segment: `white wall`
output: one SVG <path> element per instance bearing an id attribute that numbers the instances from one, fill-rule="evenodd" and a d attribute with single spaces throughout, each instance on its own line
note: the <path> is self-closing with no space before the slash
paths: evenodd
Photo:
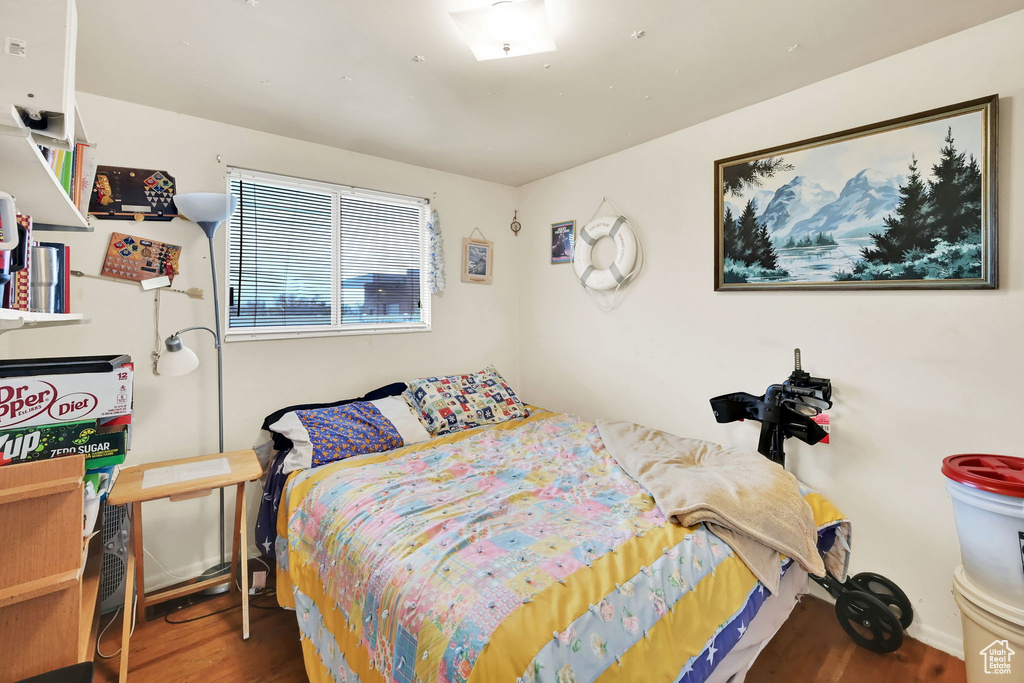
<path id="1" fill-rule="evenodd" d="M 758 437 L 756 424 L 716 425 L 708 405 L 709 397 L 732 391 L 760 392 L 789 375 L 794 346 L 804 351 L 805 370 L 832 379 L 835 389 L 832 444 L 812 448 L 789 441 L 790 465 L 799 478 L 828 495 L 855 522 L 853 570 L 881 572 L 897 581 L 912 598 L 919 617 L 912 633 L 956 653 L 959 649 L 960 618 L 951 596 L 951 573 L 959 558 L 951 507 L 939 469 L 943 456 L 961 452 L 1020 453 L 1016 397 L 1024 380 L 1020 351 L 1024 337 L 1019 205 L 1022 191 L 1018 165 L 1024 162 L 1024 112 L 1017 99 L 1024 94 L 1024 11 L 522 187 L 519 192 L 521 304 L 521 392 L 530 402 L 583 415 L 624 418 L 685 435 L 753 447 Z M 713 162 L 718 159 L 992 94 L 1000 93 L 999 187 L 1000 285 L 997 291 L 839 292 L 713 292 Z M 604 195 L 614 200 L 642 237 L 648 264 L 615 312 L 600 313 L 574 279 L 570 265 L 549 265 L 549 223 L 573 219 L 586 224 Z"/>
<path id="2" fill-rule="evenodd" d="M 518 376 L 515 257 L 517 242 L 508 229 L 516 199 L 513 188 L 100 97 L 80 94 L 80 106 L 91 140 L 99 144 L 99 162 L 104 164 L 165 170 L 176 178 L 180 192 L 224 192 L 227 165 L 430 198 L 440 215 L 447 256 L 448 291 L 433 298 L 433 331 L 428 333 L 226 343 L 224 350 L 227 450 L 251 447 L 264 415 L 288 404 L 353 397 L 384 384 L 426 375 L 477 370 L 492 362 L 514 383 Z M 3 337 L 12 357 L 129 353 L 136 362 L 134 436 L 128 465 L 217 451 L 216 358 L 209 335 L 193 332 L 185 342 L 200 355 L 200 370 L 180 378 L 155 377 L 149 359 L 155 344 L 153 293 L 143 293 L 137 285 L 89 279 L 73 280 L 72 307 L 92 319 L 89 325 L 11 332 Z M 161 294 L 160 339 L 183 327 L 214 324 L 206 237 L 196 225 L 180 219 L 167 223 L 100 220 L 93 234 L 50 235 L 72 245 L 72 268 L 98 275 L 111 231 L 118 231 L 183 245 L 181 272 L 173 284 L 185 290 L 194 286 L 206 289 L 207 299 L 200 302 L 172 292 Z M 170 572 L 184 574 L 204 568 L 217 556 L 215 496 L 198 501 L 146 503 L 144 516 L 146 546 Z M 477 226 L 495 244 L 494 281 L 492 286 L 462 283 L 459 276 L 461 240 Z M 147 584 L 151 587 L 173 582 L 147 558 Z M 225 230 L 220 230 L 218 253 L 223 258 Z"/>

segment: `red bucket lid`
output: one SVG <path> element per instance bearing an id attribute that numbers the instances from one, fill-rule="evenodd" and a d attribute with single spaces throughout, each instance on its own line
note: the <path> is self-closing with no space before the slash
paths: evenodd
<path id="1" fill-rule="evenodd" d="M 979 489 L 1013 497 L 1024 498 L 1024 458 L 1011 456 L 984 454 L 960 454 L 946 457 L 943 461 L 942 474 L 952 480 Z"/>

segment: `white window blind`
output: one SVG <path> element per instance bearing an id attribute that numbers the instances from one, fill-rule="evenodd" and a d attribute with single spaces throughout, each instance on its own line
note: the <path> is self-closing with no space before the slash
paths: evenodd
<path id="1" fill-rule="evenodd" d="M 420 331 L 430 330 L 430 298 L 427 267 L 426 200 L 237 169 L 228 170 L 229 191 L 239 198 L 239 207 L 229 223 L 227 339 L 243 339 Z"/>

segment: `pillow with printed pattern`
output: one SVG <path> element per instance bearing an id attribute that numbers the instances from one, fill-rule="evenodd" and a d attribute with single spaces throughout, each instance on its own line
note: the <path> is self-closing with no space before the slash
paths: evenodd
<path id="1" fill-rule="evenodd" d="M 292 441 L 292 451 L 285 457 L 283 473 L 319 466 L 358 455 L 381 452 L 425 441 L 431 438 L 403 397 L 393 396 L 371 401 L 359 401 L 342 405 L 306 410 L 296 410 L 287 413 L 269 427 L 270 431 L 282 435 Z"/>
<path id="2" fill-rule="evenodd" d="M 508 384 L 492 365 L 483 370 L 470 374 L 423 378 L 410 381 L 404 396 L 432 436 L 440 435 L 529 416 L 529 412 Z"/>

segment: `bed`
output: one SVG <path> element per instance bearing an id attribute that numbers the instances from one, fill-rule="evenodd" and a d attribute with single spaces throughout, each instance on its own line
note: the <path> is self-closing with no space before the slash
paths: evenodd
<path id="1" fill-rule="evenodd" d="M 595 425 L 569 415 L 535 409 L 528 417 L 448 434 L 415 445 L 295 472 L 286 479 L 277 519 L 278 601 L 296 611 L 308 679 L 317 682 L 526 682 L 643 681 L 737 683 L 805 591 L 807 574 L 786 559 L 780 589 L 772 596 L 724 543 L 700 525 L 686 528 L 665 519 L 650 496 L 608 456 Z M 819 528 L 819 550 L 833 575 L 845 577 L 850 525 L 827 498 L 801 487 Z"/>

